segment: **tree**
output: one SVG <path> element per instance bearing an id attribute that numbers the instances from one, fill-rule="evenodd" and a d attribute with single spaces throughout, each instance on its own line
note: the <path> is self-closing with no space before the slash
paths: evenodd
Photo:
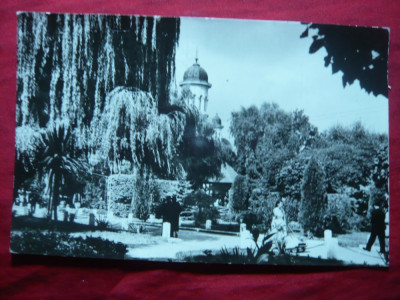
<path id="1" fill-rule="evenodd" d="M 239 188 L 240 175 L 236 176 L 238 181 L 233 184 L 233 203 L 243 209 L 242 201 L 246 203 L 246 208 L 257 215 L 265 226 L 269 227 L 273 209 L 277 200 L 286 196 L 285 208 L 290 220 L 297 220 L 298 207 L 301 197 L 301 186 L 304 168 L 304 153 L 313 148 L 318 140 L 318 129 L 310 124 L 307 116 L 301 111 L 296 111 L 289 113 L 281 110 L 277 104 L 264 104 L 259 108 L 253 106 L 241 109 L 241 111 L 232 113 L 231 131 L 237 151 L 237 162 L 236 166 L 238 173 L 247 178 L 248 191 L 245 197 Z"/>
<path id="2" fill-rule="evenodd" d="M 303 227 L 305 232 L 309 231 L 316 235 L 320 236 L 323 234 L 324 218 L 327 207 L 327 201 L 325 179 L 325 175 L 323 170 L 315 158 L 313 156 L 305 169 L 302 187 L 302 196 L 299 215 L 299 220 Z"/>
<path id="3" fill-rule="evenodd" d="M 190 181 L 194 189 L 199 188 L 211 178 L 220 176 L 221 166 L 224 162 L 225 152 L 222 151 L 222 143 L 215 135 L 215 129 L 211 121 L 207 115 L 201 114 L 197 108 L 187 104 L 186 97 L 184 94 L 181 98 L 176 100 L 176 105 L 185 113 L 185 124 L 181 141 L 178 151 L 179 158 L 186 173 L 186 180 Z M 224 149 L 227 149 L 226 144 Z"/>
<path id="4" fill-rule="evenodd" d="M 149 169 L 155 174 L 161 177 L 168 177 L 180 175 L 182 171 L 181 163 L 178 159 L 178 147 L 182 139 L 185 123 L 185 118 L 184 114 L 177 110 L 169 112 L 168 114 L 159 114 L 156 100 L 148 93 L 133 88 L 117 87 L 107 96 L 105 105 L 100 125 L 96 130 L 96 143 L 99 147 L 103 157 L 107 157 L 111 173 L 121 173 L 121 167 L 127 163 L 130 164 L 129 171 L 135 169 L 145 172 Z"/>
<path id="5" fill-rule="evenodd" d="M 250 199 L 250 211 L 256 215 L 259 222 L 259 226 L 262 231 L 266 231 L 270 230 L 273 214 L 273 210 L 277 202 L 281 199 L 279 193 L 275 192 L 269 192 L 265 189 L 259 188 L 255 188 L 252 192 Z"/>
<path id="6" fill-rule="evenodd" d="M 384 134 L 377 134 L 369 132 L 358 122 L 350 128 L 345 128 L 341 126 L 336 126 L 321 135 L 321 145 L 313 152 L 319 157 L 325 172 L 327 181 L 327 192 L 345 194 L 349 197 L 357 199 L 352 203 L 354 211 L 362 218 L 366 218 L 368 208 L 369 196 L 369 187 L 371 183 L 371 176 L 374 171 L 380 169 L 377 157 L 379 156 L 380 150 L 387 145 L 387 136 Z M 378 162 L 375 166 L 374 162 Z"/>
<path id="7" fill-rule="evenodd" d="M 258 180 L 262 178 L 272 189 L 276 189 L 276 177 L 283 165 L 307 147 L 311 147 L 315 138 L 318 134 L 317 129 L 309 123 L 308 118 L 304 115 L 302 111 L 295 111 L 292 113 L 288 113 L 280 109 L 277 104 L 269 104 L 265 103 L 259 108 L 253 106 L 232 113 L 231 131 L 237 151 L 237 164 L 236 168 L 238 173 L 247 175 L 252 180 Z"/>
<path id="8" fill-rule="evenodd" d="M 179 180 L 177 193 L 176 194 L 177 201 L 182 204 L 185 197 L 193 191 L 189 182 L 185 180 Z"/>
<path id="9" fill-rule="evenodd" d="M 230 201 L 230 208 L 235 212 L 240 212 L 248 209 L 249 205 L 249 200 L 251 193 L 251 189 L 249 181 L 249 179 L 247 176 L 238 174 L 235 178 L 232 187 L 232 193 Z"/>
<path id="10" fill-rule="evenodd" d="M 139 173 L 136 178 L 133 196 L 131 204 L 131 208 L 134 216 L 135 217 L 145 222 L 149 217 L 151 212 L 155 211 L 156 207 L 160 204 L 160 193 L 156 184 L 149 176 L 144 176 Z"/>
<path id="11" fill-rule="evenodd" d="M 48 204 L 48 219 L 53 216 L 54 220 L 57 220 L 57 206 L 59 205 L 60 197 L 60 192 L 62 184 L 67 176 L 71 175 L 75 177 L 79 176 L 83 170 L 84 163 L 78 159 L 79 152 L 74 145 L 74 138 L 71 129 L 62 125 L 57 125 L 42 134 L 37 148 L 36 155 L 37 166 L 39 171 L 47 176 L 48 186 L 50 190 L 50 196 Z"/>
<path id="12" fill-rule="evenodd" d="M 381 189 L 387 193 L 389 192 L 388 187 L 389 172 L 388 151 L 388 146 L 386 141 L 381 147 L 375 157 L 374 160 L 372 175 L 372 179 L 375 186 L 377 188 Z"/>
<path id="13" fill-rule="evenodd" d="M 297 221 L 298 219 L 299 208 L 301 200 L 301 192 L 303 180 L 304 172 L 306 167 L 307 161 L 307 156 L 302 153 L 296 157 L 286 162 L 277 175 L 277 190 L 285 201 L 283 201 L 283 207 L 285 212 L 286 218 L 288 222 L 293 221 Z"/>
<path id="14" fill-rule="evenodd" d="M 384 28 L 376 28 L 341 26 L 316 24 L 310 23 L 300 37 L 303 38 L 308 37 L 310 29 L 314 29 L 318 32 L 312 36 L 313 41 L 309 49 L 310 54 L 314 53 L 324 47 L 328 54 L 324 57 L 325 67 L 332 66 L 332 73 L 343 72 L 342 80 L 344 88 L 348 84 L 352 85 L 357 78 L 360 83 L 360 87 L 369 93 L 373 92 L 374 96 L 381 95 L 388 97 L 388 83 L 387 78 L 388 64 L 389 30 Z"/>
<path id="15" fill-rule="evenodd" d="M 78 15 L 65 14 L 21 13 L 18 17 L 18 29 L 23 34 L 18 34 L 17 111 L 17 126 L 35 124 L 42 128 L 57 119 L 69 119 L 72 129 L 78 128 L 83 134 L 88 128 L 97 128 L 107 94 L 117 86 L 131 86 L 150 93 L 155 98 L 159 109 L 168 105 L 171 82 L 174 77 L 176 48 L 179 38 L 180 18 L 167 18 L 132 16 Z M 81 142 L 90 144 L 90 138 Z"/>
<path id="16" fill-rule="evenodd" d="M 370 196 L 368 208 L 368 212 L 370 213 L 373 207 L 373 205 L 378 204 L 383 208 L 388 210 L 389 204 L 388 202 L 389 198 L 389 186 L 388 181 L 389 177 L 388 148 L 387 143 L 381 147 L 376 155 L 371 176 L 372 181 L 370 191 Z"/>

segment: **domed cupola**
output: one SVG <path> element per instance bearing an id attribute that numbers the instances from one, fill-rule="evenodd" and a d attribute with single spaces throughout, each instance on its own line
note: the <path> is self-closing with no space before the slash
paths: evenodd
<path id="1" fill-rule="evenodd" d="M 211 85 L 208 81 L 208 75 L 206 71 L 197 63 L 197 59 L 196 58 L 196 63 L 186 70 L 183 77 L 183 81 L 180 84 L 180 86 L 191 85 L 201 85 L 205 86 L 209 88 L 211 87 Z"/>
<path id="2" fill-rule="evenodd" d="M 190 92 L 185 95 L 188 104 L 196 106 L 202 113 L 206 112 L 208 101 L 208 90 L 212 85 L 208 81 L 208 74 L 198 63 L 197 57 L 194 64 L 186 70 L 183 77 L 183 81 L 179 84 L 183 91 Z"/>

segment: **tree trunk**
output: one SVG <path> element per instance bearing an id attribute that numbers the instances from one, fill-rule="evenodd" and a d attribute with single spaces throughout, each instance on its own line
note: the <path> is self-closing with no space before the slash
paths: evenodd
<path id="1" fill-rule="evenodd" d="M 52 205 L 51 210 L 55 211 L 54 212 L 53 217 L 54 217 L 54 221 L 57 221 L 57 207 L 59 203 L 59 193 L 60 179 L 61 179 L 59 174 L 56 171 L 54 175 L 53 188 L 53 195 L 51 205 Z"/>
<path id="2" fill-rule="evenodd" d="M 52 203 L 53 201 L 54 179 L 55 178 L 50 175 L 49 176 L 49 190 L 50 188 L 49 195 L 49 200 L 47 204 L 47 219 L 50 220 L 51 220 L 52 214 Z"/>

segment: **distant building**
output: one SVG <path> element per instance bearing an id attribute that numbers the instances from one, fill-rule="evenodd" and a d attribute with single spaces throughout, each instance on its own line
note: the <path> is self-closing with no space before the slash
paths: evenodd
<path id="1" fill-rule="evenodd" d="M 196 106 L 201 114 L 207 114 L 207 107 L 209 99 L 208 96 L 208 91 L 212 85 L 208 81 L 208 73 L 202 68 L 198 62 L 198 58 L 196 58 L 194 64 L 186 70 L 183 77 L 183 81 L 179 84 L 182 89 L 182 95 L 188 105 Z M 228 196 L 228 192 L 237 174 L 231 166 L 226 164 L 221 167 L 221 178 L 213 178 L 203 185 L 203 189 L 211 196 L 222 204 L 226 203 Z M 217 114 L 212 119 L 208 119 L 215 131 L 215 138 L 219 139 L 221 136 L 221 131 L 223 127 L 221 119 Z"/>
<path id="2" fill-rule="evenodd" d="M 221 177 L 217 178 L 210 179 L 208 182 L 203 185 L 203 188 L 206 192 L 208 194 L 218 201 L 220 205 L 226 205 L 228 202 L 229 192 L 235 179 L 237 175 L 236 171 L 230 166 L 230 165 L 226 164 L 221 167 Z"/>
<path id="3" fill-rule="evenodd" d="M 195 63 L 185 71 L 183 81 L 179 84 L 182 89 L 182 93 L 186 93 L 185 98 L 189 105 L 193 105 L 197 107 L 201 113 L 206 113 L 207 109 L 208 99 L 208 90 L 212 86 L 208 81 L 208 74 L 198 63 L 197 57 Z"/>

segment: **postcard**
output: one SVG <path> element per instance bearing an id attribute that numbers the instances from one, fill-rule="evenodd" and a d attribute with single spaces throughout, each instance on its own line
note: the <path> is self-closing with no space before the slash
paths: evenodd
<path id="1" fill-rule="evenodd" d="M 20 254 L 199 263 L 297 265 L 366 265 L 387 267 L 389 262 L 388 121 L 388 54 L 389 32 L 387 28 L 345 26 L 295 22 L 151 16 L 85 15 L 19 12 L 18 17 L 18 47 L 16 125 L 16 152 L 10 252 Z"/>

